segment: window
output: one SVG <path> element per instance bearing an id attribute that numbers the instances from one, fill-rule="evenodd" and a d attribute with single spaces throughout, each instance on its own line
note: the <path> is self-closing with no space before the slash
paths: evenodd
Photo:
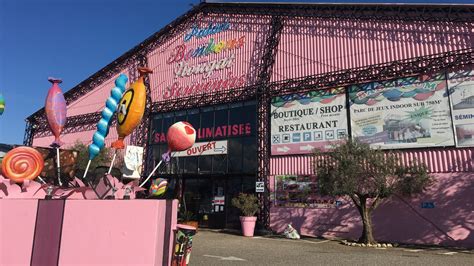
<path id="1" fill-rule="evenodd" d="M 161 154 L 166 151 L 166 131 L 172 124 L 178 121 L 188 121 L 197 131 L 196 142 L 199 143 L 211 141 L 227 141 L 226 153 L 222 154 L 198 156 L 180 157 L 178 162 L 181 173 L 190 174 L 217 174 L 244 173 L 254 175 L 257 168 L 256 123 L 256 106 L 254 101 L 220 105 L 154 115 L 152 125 L 151 142 L 153 146 L 154 157 L 156 161 L 161 160 Z"/>

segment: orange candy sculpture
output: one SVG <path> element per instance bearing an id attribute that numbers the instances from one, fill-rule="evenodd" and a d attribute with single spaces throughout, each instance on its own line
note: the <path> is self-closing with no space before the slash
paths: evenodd
<path id="1" fill-rule="evenodd" d="M 140 76 L 124 93 L 117 107 L 117 131 L 119 136 L 118 140 L 112 143 L 112 147 L 118 149 L 122 149 L 125 147 L 124 138 L 133 132 L 134 129 L 140 124 L 145 111 L 146 101 L 146 88 L 144 82 L 144 76 L 152 72 L 149 68 L 139 67 L 138 69 Z"/>
<path id="2" fill-rule="evenodd" d="M 3 159 L 2 164 L 2 172 L 4 176 L 17 183 L 21 183 L 25 180 L 32 180 L 39 176 L 44 166 L 44 161 L 42 155 L 36 150 L 30 147 L 17 147 L 7 153 Z"/>

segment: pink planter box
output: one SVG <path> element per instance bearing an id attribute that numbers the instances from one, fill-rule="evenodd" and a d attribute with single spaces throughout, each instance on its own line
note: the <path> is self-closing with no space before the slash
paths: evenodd
<path id="1" fill-rule="evenodd" d="M 172 247 L 177 218 L 177 201 L 164 200 L 33 200 L 0 200 L 1 223 L 0 228 L 0 265 L 67 265 L 164 265 L 171 264 Z"/>

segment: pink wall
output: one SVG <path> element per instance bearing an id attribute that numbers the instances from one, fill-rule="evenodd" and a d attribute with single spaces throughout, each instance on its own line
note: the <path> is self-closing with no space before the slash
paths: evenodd
<path id="1" fill-rule="evenodd" d="M 286 19 L 277 54 L 272 81 L 275 81 L 318 74 L 359 67 L 443 52 L 469 48 L 474 47 L 474 23 L 425 22 L 421 21 L 408 22 L 402 21 L 397 22 L 378 20 L 350 19 L 305 18 Z"/>
<path id="2" fill-rule="evenodd" d="M 31 258 L 33 244 L 33 240 L 35 228 L 36 214 L 38 202 L 37 200 L 12 200 L 0 199 L 0 265 L 29 265 Z"/>
<path id="3" fill-rule="evenodd" d="M 44 207 L 42 211 L 38 209 L 38 200 L 34 199 L 22 200 L 12 200 L 2 199 L 0 203 L 0 265 L 30 265 L 30 261 L 35 265 L 44 265 L 35 255 L 43 256 L 42 261 L 56 261 L 59 253 L 59 265 L 166 265 L 171 261 L 174 236 L 174 232 L 177 222 L 177 201 L 153 200 L 112 200 L 108 201 L 88 200 L 65 200 L 41 201 Z M 59 210 L 60 221 L 57 227 L 52 228 L 48 215 Z M 50 238 L 44 233 L 49 230 L 60 234 L 60 237 Z M 169 250 L 168 263 L 163 263 L 164 252 Z M 38 225 L 37 212 L 39 217 L 43 217 L 42 225 Z M 168 249 L 163 248 L 166 242 L 170 243 Z M 41 227 L 43 231 L 34 231 Z M 60 204 L 60 208 L 53 206 Z"/>
<path id="4" fill-rule="evenodd" d="M 116 74 L 82 97 L 71 103 L 67 107 L 67 116 L 69 117 L 84 114 L 101 112 L 105 106 L 105 103 L 108 97 L 110 97 L 111 89 L 116 86 L 114 83 L 116 78 L 122 73 L 128 76 L 129 80 L 126 86 L 128 88 L 131 78 L 128 70 L 124 70 L 121 72 Z M 95 128 L 94 130 L 71 133 L 61 135 L 61 139 L 64 143 L 64 148 L 70 147 L 78 140 L 86 144 L 90 144 L 92 140 L 92 137 L 95 132 Z M 45 137 L 34 137 L 32 146 L 49 147 L 54 139 L 54 138 L 51 132 L 50 135 Z M 106 146 L 110 147 L 111 142 L 115 141 L 118 137 L 116 127 L 112 126 L 106 139 Z M 126 138 L 127 145 L 130 137 Z"/>
<path id="5" fill-rule="evenodd" d="M 106 99 L 110 96 L 111 89 L 115 86 L 114 81 L 121 73 L 126 74 L 130 81 L 130 78 L 128 70 L 122 70 L 122 72 L 118 73 L 98 86 L 88 93 L 82 97 L 71 103 L 67 107 L 67 116 L 74 116 L 82 114 L 100 112 L 105 107 L 105 103 Z M 128 88 L 129 81 L 126 86 Z"/>
<path id="6" fill-rule="evenodd" d="M 162 265 L 164 239 L 169 236 L 165 236 L 165 226 L 166 200 L 145 200 L 99 201 L 91 200 L 89 201 L 67 201 L 64 216 L 59 265 L 89 265 L 93 264 L 102 265 Z M 173 230 L 176 226 L 177 201 L 174 201 L 172 207 L 173 220 L 169 224 Z M 173 249 L 171 240 L 169 251 Z"/>
<path id="7" fill-rule="evenodd" d="M 379 241 L 424 244 L 437 244 L 453 246 L 474 247 L 474 207 L 473 202 L 474 188 L 473 179 L 474 175 L 471 171 L 463 173 L 438 173 L 432 174 L 435 180 L 434 184 L 424 193 L 410 198 L 392 198 L 384 202 L 374 211 L 373 216 L 375 238 Z M 330 238 L 342 238 L 357 239 L 362 231 L 362 224 L 357 211 L 350 199 L 341 197 L 343 205 L 339 207 L 330 209 L 288 208 L 271 207 L 271 228 L 281 233 L 290 222 L 302 235 L 317 236 L 322 236 Z M 436 206 L 432 209 L 421 209 L 422 202 L 433 202 Z M 271 179 L 271 190 L 274 191 L 274 175 Z"/>
<path id="8" fill-rule="evenodd" d="M 375 237 L 380 241 L 388 241 L 425 244 L 439 244 L 457 246 L 474 247 L 474 208 L 473 201 L 474 189 L 473 148 L 454 148 L 413 149 L 406 149 L 401 152 L 401 161 L 406 163 L 416 159 L 426 164 L 429 171 L 435 179 L 433 186 L 425 193 L 412 198 L 393 198 L 380 205 L 374 212 L 374 223 Z M 271 227 L 277 231 L 282 231 L 287 224 L 291 222 L 303 235 L 348 238 L 356 239 L 361 232 L 362 226 L 358 212 L 350 200 L 342 198 L 344 204 L 336 209 L 271 208 Z M 275 156 L 271 158 L 270 169 L 271 173 L 270 182 L 270 187 L 273 192 L 275 184 L 273 176 L 291 174 L 306 175 L 314 173 L 313 164 L 314 160 L 312 156 L 297 155 L 299 156 Z M 421 209 L 421 202 L 434 202 L 435 209 Z"/>

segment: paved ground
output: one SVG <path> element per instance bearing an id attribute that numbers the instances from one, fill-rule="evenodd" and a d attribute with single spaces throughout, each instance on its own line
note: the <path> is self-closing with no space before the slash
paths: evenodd
<path id="1" fill-rule="evenodd" d="M 261 237 L 247 238 L 240 236 L 201 230 L 194 238 L 190 265 L 430 265 L 446 265 L 450 266 L 457 265 L 474 265 L 474 252 L 463 250 L 449 250 L 438 248 L 402 248 L 404 247 L 382 249 L 353 247 L 349 247 L 341 244 L 337 241 L 314 239 L 291 240 L 287 239 Z"/>

